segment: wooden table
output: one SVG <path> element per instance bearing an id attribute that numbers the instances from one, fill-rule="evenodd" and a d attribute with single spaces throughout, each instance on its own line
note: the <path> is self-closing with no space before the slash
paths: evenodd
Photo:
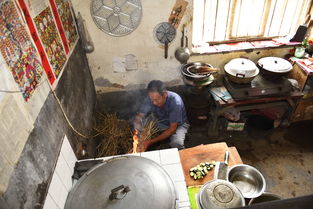
<path id="1" fill-rule="evenodd" d="M 230 109 L 230 108 L 234 108 L 238 111 L 243 111 L 261 109 L 275 107 L 286 107 L 292 111 L 295 107 L 299 100 L 303 97 L 303 93 L 299 91 L 292 91 L 289 95 L 279 96 L 270 96 L 266 97 L 242 100 L 239 101 L 231 99 L 226 102 L 219 100 L 214 100 L 215 106 L 211 107 L 210 112 L 212 116 L 212 122 L 208 130 L 208 135 L 213 136 L 218 136 L 218 118 L 223 115 L 223 113 Z M 289 120 L 291 115 L 287 114 L 285 117 Z"/>
<path id="2" fill-rule="evenodd" d="M 214 170 L 209 171 L 207 175 L 203 179 L 195 180 L 189 175 L 189 168 L 193 167 L 202 162 L 209 162 L 213 160 L 217 162 L 220 161 L 224 161 L 225 152 L 228 151 L 230 152 L 229 161 L 229 167 L 234 165 L 243 163 L 235 147 L 228 147 L 226 143 L 222 142 L 223 143 L 216 143 L 204 145 L 200 145 L 195 147 L 190 148 L 181 150 L 179 152 L 186 182 L 187 186 L 195 186 L 202 185 L 208 181 L 213 180 Z"/>

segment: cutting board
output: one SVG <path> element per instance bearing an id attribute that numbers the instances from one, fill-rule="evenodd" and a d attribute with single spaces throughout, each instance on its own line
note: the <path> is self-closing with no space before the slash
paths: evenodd
<path id="1" fill-rule="evenodd" d="M 225 142 L 216 143 L 204 145 L 200 145 L 195 147 L 184 149 L 179 151 L 181 161 L 187 186 L 195 186 L 202 185 L 207 182 L 213 179 L 214 173 L 214 169 L 208 172 L 208 173 L 203 179 L 195 180 L 189 175 L 189 169 L 197 165 L 202 162 L 209 162 L 213 160 L 217 162 L 220 161 L 224 161 L 225 152 L 228 151 L 230 152 L 229 162 L 229 166 L 237 164 L 242 164 L 240 157 L 235 147 L 229 148 Z"/>

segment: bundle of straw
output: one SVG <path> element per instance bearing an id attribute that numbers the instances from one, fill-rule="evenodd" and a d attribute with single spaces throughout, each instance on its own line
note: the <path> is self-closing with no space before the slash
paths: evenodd
<path id="1" fill-rule="evenodd" d="M 96 153 L 97 157 L 111 156 L 116 155 L 124 154 L 133 152 L 133 134 L 131 129 L 131 125 L 125 120 L 119 119 L 115 113 L 111 114 L 99 114 L 98 124 L 94 128 L 97 133 L 97 137 L 100 137 L 100 142 L 97 148 Z M 140 148 L 140 143 L 144 141 L 149 140 L 155 136 L 159 131 L 156 124 L 156 120 L 148 120 L 144 125 L 143 129 L 139 136 L 138 145 Z"/>
<path id="2" fill-rule="evenodd" d="M 138 142 L 139 145 L 138 146 L 141 151 L 143 151 L 145 150 L 142 150 L 141 145 L 142 142 L 145 141 L 149 140 L 156 136 L 156 135 L 159 131 L 159 130 L 156 124 L 157 124 L 156 120 L 150 119 L 144 125 L 143 129 L 140 134 L 140 136 Z"/>
<path id="3" fill-rule="evenodd" d="M 110 156 L 114 155 L 125 154 L 132 147 L 132 143 L 131 130 L 129 123 L 125 120 L 120 119 L 114 114 L 99 114 L 99 124 L 95 128 L 97 135 L 101 137 L 101 141 L 97 147 L 97 157 Z"/>
<path id="4" fill-rule="evenodd" d="M 159 130 L 156 124 L 156 121 L 154 120 L 148 120 L 144 126 L 142 131 L 140 135 L 139 144 L 142 141 L 150 140 L 153 137 L 159 132 Z"/>

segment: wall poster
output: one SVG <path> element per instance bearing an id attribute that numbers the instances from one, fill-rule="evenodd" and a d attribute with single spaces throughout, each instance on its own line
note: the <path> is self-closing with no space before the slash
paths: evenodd
<path id="1" fill-rule="evenodd" d="M 33 21 L 31 15 L 34 16 L 34 12 L 36 14 L 42 11 L 42 9 L 47 7 L 47 4 L 45 4 L 45 1 L 40 1 L 36 0 L 34 7 L 30 7 L 33 6 L 29 4 L 28 7 L 26 5 L 24 1 L 25 0 L 18 0 L 19 5 L 22 10 L 25 19 L 27 24 L 33 40 L 36 46 L 40 56 L 42 64 L 48 79 L 51 86 L 55 83 L 56 77 L 53 72 L 43 46 L 41 42 L 37 32 Z M 30 1 L 27 2 L 30 3 Z"/>
<path id="2" fill-rule="evenodd" d="M 40 61 L 39 56 L 33 44 L 32 44 L 30 36 L 27 32 L 24 24 L 13 1 L 11 0 L 0 0 L 0 50 L 3 57 L 7 65 L 8 65 L 16 83 L 17 83 L 22 93 L 26 102 L 28 100 L 41 80 L 43 69 Z"/>
<path id="3" fill-rule="evenodd" d="M 33 19 L 36 26 L 38 33 L 40 39 L 45 49 L 46 53 L 51 65 L 55 76 L 57 79 L 64 66 L 66 61 L 66 56 L 55 24 L 54 21 L 50 7 L 48 7 Z"/>
<path id="4" fill-rule="evenodd" d="M 59 31 L 59 32 L 61 36 L 64 47 L 67 54 L 70 52 L 68 51 L 73 49 L 78 39 L 78 34 L 75 25 L 75 21 L 72 14 L 70 4 L 68 0 L 49 0 Z"/>

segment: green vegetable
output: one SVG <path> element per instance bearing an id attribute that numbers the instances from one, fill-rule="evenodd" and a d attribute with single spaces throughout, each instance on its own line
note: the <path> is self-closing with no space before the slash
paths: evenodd
<path id="1" fill-rule="evenodd" d="M 194 180 L 201 179 L 205 177 L 208 172 L 213 169 L 215 165 L 215 161 L 212 161 L 208 162 L 202 162 L 195 166 L 191 168 L 190 169 L 190 176 L 194 178 Z"/>

